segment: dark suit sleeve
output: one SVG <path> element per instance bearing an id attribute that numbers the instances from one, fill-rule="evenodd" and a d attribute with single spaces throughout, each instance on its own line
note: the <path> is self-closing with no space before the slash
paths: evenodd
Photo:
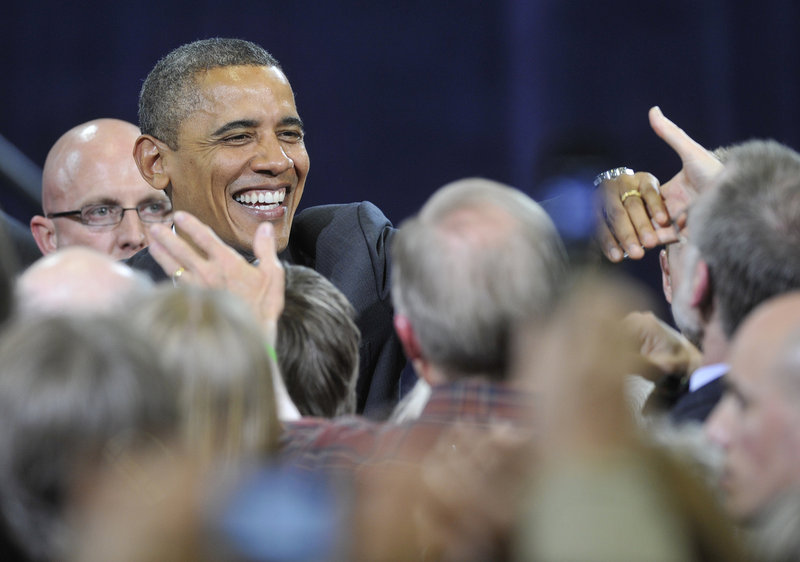
<path id="1" fill-rule="evenodd" d="M 356 322 L 361 332 L 360 370 L 357 388 L 357 410 L 373 418 L 383 418 L 398 399 L 398 381 L 405 362 L 401 347 L 393 329 L 393 312 L 390 287 L 391 267 L 388 249 L 395 230 L 391 223 L 375 205 L 366 202 L 343 205 L 329 205 L 310 208 L 297 215 L 293 224 L 288 253 L 292 262 L 311 267 L 327 278 L 344 293 L 356 310 Z"/>
<path id="2" fill-rule="evenodd" d="M 693 392 L 689 392 L 679 399 L 673 408 L 669 411 L 669 416 L 672 422 L 677 424 L 681 424 L 689 422 L 696 422 L 703 423 L 708 417 L 721 398 L 724 390 L 723 376 L 712 381 Z"/>
<path id="3" fill-rule="evenodd" d="M 146 274 L 155 282 L 160 282 L 168 279 L 168 277 L 158 263 L 151 256 L 148 248 L 145 248 L 123 262 L 130 267 Z"/>

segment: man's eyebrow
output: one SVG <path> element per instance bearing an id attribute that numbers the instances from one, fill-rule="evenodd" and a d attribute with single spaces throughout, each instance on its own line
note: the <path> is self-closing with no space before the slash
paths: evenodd
<path id="1" fill-rule="evenodd" d="M 212 136 L 221 136 L 232 130 L 244 128 L 253 128 L 258 126 L 259 122 L 255 120 L 246 120 L 240 120 L 229 122 L 225 124 L 218 129 L 212 133 Z"/>
<path id="2" fill-rule="evenodd" d="M 295 126 L 299 128 L 304 131 L 304 126 L 302 121 L 299 117 L 293 116 L 287 116 L 280 120 L 279 125 L 282 126 Z"/>
<path id="3" fill-rule="evenodd" d="M 88 206 L 107 205 L 113 205 L 122 206 L 121 201 L 108 197 L 99 197 L 101 198 L 91 199 L 85 202 L 81 206 L 81 208 Z"/>
<path id="4" fill-rule="evenodd" d="M 214 137 L 222 136 L 232 130 L 244 128 L 253 128 L 259 126 L 260 122 L 256 120 L 248 119 L 245 119 L 228 122 L 212 133 Z M 293 116 L 287 116 L 280 120 L 278 124 L 280 126 L 295 126 L 304 131 L 304 126 L 302 121 L 299 117 Z"/>

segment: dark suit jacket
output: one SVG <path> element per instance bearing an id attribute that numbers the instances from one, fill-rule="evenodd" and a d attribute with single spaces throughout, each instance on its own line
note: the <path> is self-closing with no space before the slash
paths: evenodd
<path id="1" fill-rule="evenodd" d="M 681 396 L 669 412 L 669 416 L 672 422 L 679 424 L 690 422 L 704 422 L 721 398 L 724 388 L 723 377 L 719 377 L 694 391 L 695 392 L 688 392 Z"/>
<path id="2" fill-rule="evenodd" d="M 20 272 L 42 256 L 41 252 L 38 247 L 28 226 L 22 223 L 14 217 L 0 210 L 0 223 L 8 240 L 14 254 L 14 259 L 13 269 Z"/>
<path id="3" fill-rule="evenodd" d="M 369 202 L 311 207 L 298 214 L 294 219 L 288 247 L 280 257 L 288 262 L 311 267 L 331 281 L 349 299 L 356 311 L 356 322 L 361 332 L 359 379 L 357 383 L 357 411 L 369 417 L 380 419 L 386 417 L 398 399 L 399 378 L 406 361 L 399 341 L 393 329 L 393 309 L 390 296 L 390 262 L 388 256 L 388 247 L 395 230 L 392 225 L 379 209 Z M 145 248 L 126 262 L 133 267 L 148 272 L 156 281 L 168 278 Z"/>

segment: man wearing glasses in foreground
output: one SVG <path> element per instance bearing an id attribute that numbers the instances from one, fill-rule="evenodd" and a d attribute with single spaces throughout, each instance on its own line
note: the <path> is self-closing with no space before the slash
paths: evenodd
<path id="1" fill-rule="evenodd" d="M 139 135 L 139 129 L 131 123 L 115 119 L 97 119 L 74 127 L 60 137 L 49 152 L 44 165 L 42 183 L 42 200 L 44 215 L 35 215 L 30 222 L 31 231 L 41 252 L 46 255 L 64 247 L 77 245 L 91 247 L 116 259 L 126 259 L 148 245 L 147 223 L 170 222 L 172 215 L 171 203 L 163 192 L 153 189 L 140 175 L 132 155 L 134 143 Z"/>

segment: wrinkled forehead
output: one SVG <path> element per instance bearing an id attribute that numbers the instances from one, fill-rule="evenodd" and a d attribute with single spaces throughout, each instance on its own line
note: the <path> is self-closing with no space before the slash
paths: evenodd
<path id="1" fill-rule="evenodd" d="M 741 385 L 770 385 L 778 382 L 773 376 L 779 369 L 780 359 L 784 355 L 790 326 L 797 322 L 788 319 L 781 311 L 771 307 L 766 312 L 752 316 L 742 325 L 735 335 L 731 347 L 730 357 L 731 371 L 729 376 Z"/>

